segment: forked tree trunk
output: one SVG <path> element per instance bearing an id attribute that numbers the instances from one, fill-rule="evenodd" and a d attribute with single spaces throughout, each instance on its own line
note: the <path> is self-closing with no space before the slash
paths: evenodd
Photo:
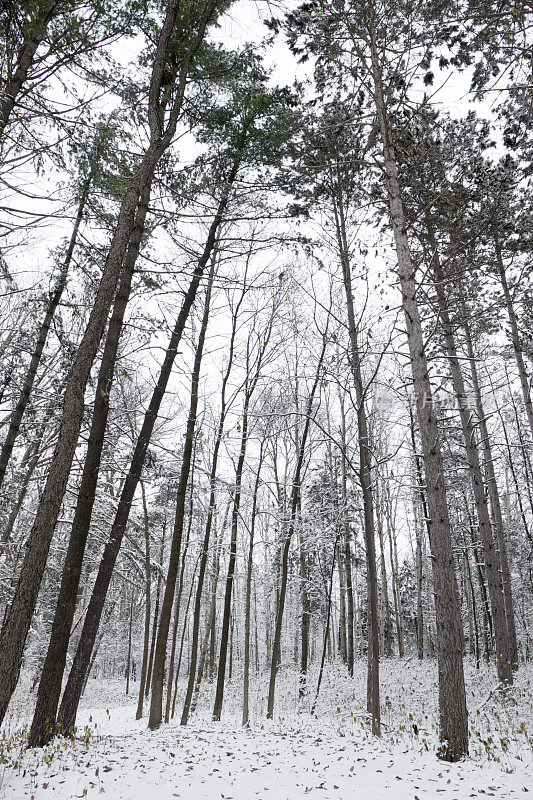
<path id="1" fill-rule="evenodd" d="M 210 475 L 210 497 L 199 568 L 199 573 L 196 591 L 190 652 L 190 661 L 188 682 L 181 719 L 181 725 L 187 724 L 195 687 L 196 671 L 198 660 L 198 650 L 203 589 L 209 552 L 209 545 L 216 502 L 216 492 L 218 457 L 224 431 L 224 427 L 227 411 L 226 389 L 232 369 L 238 314 L 246 291 L 243 291 L 236 305 L 233 316 L 229 350 L 228 361 L 222 380 L 221 393 L 221 404 L 218 427 L 213 452 Z"/>
<path id="2" fill-rule="evenodd" d="M 268 346 L 273 326 L 275 310 L 274 306 L 263 338 L 257 342 L 258 350 L 254 367 L 254 374 L 250 376 L 250 365 L 251 355 L 249 347 L 247 351 L 246 366 L 246 378 L 244 400 L 241 424 L 242 428 L 240 451 L 236 469 L 235 486 L 232 515 L 230 548 L 224 600 L 224 609 L 222 622 L 216 691 L 212 718 L 216 721 L 220 720 L 223 702 L 228 641 L 228 636 L 231 618 L 233 584 L 237 549 L 237 537 L 241 498 L 242 479 L 248 442 L 249 416 L 250 403 L 260 377 L 263 362 Z"/>

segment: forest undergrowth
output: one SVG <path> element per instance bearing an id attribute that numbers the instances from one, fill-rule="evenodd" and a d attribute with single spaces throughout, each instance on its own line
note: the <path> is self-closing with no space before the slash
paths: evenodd
<path id="1" fill-rule="evenodd" d="M 29 676 L 22 680 L 2 729 L 0 744 L 0 790 L 5 798 L 89 797 L 106 792 L 117 798 L 149 797 L 150 771 L 160 776 L 162 789 L 171 787 L 168 797 L 196 797 L 194 793 L 180 791 L 179 784 L 188 779 L 198 792 L 209 777 L 222 781 L 222 790 L 215 789 L 197 797 L 242 798 L 246 795 L 225 793 L 232 780 L 238 782 L 240 756 L 242 775 L 252 779 L 265 768 L 280 772 L 282 779 L 263 789 L 266 797 L 295 798 L 300 796 L 298 785 L 291 794 L 291 782 L 300 771 L 310 769 L 299 763 L 298 756 L 310 759 L 311 771 L 345 768 L 351 777 L 369 767 L 358 790 L 377 792 L 369 798 L 403 797 L 403 793 L 391 795 L 374 782 L 386 773 L 381 762 L 385 760 L 397 784 L 411 777 L 414 782 L 404 796 L 424 800 L 435 797 L 514 797 L 529 791 L 533 774 L 533 745 L 529 722 L 532 718 L 531 665 L 521 666 L 513 686 L 502 691 L 491 668 L 465 661 L 468 692 L 470 747 L 469 757 L 459 765 L 434 770 L 434 754 L 438 746 L 436 661 L 392 658 L 382 661 L 383 712 L 381 741 L 373 739 L 366 707 L 366 663 L 358 658 L 353 681 L 339 663 L 331 663 L 326 670 L 314 716 L 310 714 L 316 683 L 316 669 L 311 670 L 308 694 L 298 703 L 298 671 L 286 665 L 280 672 L 280 709 L 274 720 L 266 720 L 267 676 L 255 674 L 251 685 L 250 728 L 241 726 L 242 676 L 234 673 L 227 687 L 227 705 L 221 722 L 212 722 L 212 705 L 216 683 L 205 682 L 192 723 L 181 728 L 178 716 L 155 732 L 147 731 L 145 719 L 135 720 L 136 683 L 131 684 L 128 696 L 123 681 L 90 679 L 81 705 L 76 736 L 56 739 L 45 748 L 25 749 L 34 697 Z M 342 796 L 341 785 L 325 782 L 307 786 L 308 792 L 325 798 Z M 444 783 L 433 788 L 434 794 L 416 794 L 417 772 L 421 779 Z M 125 791 L 137 771 L 141 795 Z M 179 773 L 177 784 L 167 771 L 171 768 Z M 454 777 L 459 791 L 463 782 L 464 794 L 455 794 Z M 123 794 L 108 784 L 118 781 Z M 248 749 L 257 760 L 249 760 Z M 466 792 L 477 782 L 477 790 Z"/>

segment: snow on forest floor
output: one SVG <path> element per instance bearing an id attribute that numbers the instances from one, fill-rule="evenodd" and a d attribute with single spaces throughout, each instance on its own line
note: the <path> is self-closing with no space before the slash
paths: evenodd
<path id="1" fill-rule="evenodd" d="M 279 673 L 276 720 L 266 720 L 264 714 L 268 675 L 255 676 L 251 694 L 251 729 L 243 730 L 240 724 L 241 681 L 236 678 L 228 685 L 222 723 L 213 723 L 210 718 L 214 686 L 205 684 L 197 712 L 187 728 L 180 727 L 178 719 L 154 732 L 147 731 L 145 720 L 135 721 L 135 684 L 129 697 L 124 696 L 124 682 L 90 680 L 78 719 L 78 737 L 74 740 L 59 739 L 43 750 L 24 750 L 24 733 L 32 708 L 23 687 L 16 695 L 0 737 L 0 797 L 6 800 L 97 797 L 102 794 L 117 800 L 170 800 L 175 797 L 190 800 L 292 800 L 303 798 L 326 800 L 417 800 L 483 798 L 525 798 L 525 792 L 533 792 L 533 754 L 529 732 L 532 722 L 531 667 L 521 667 L 514 686 L 503 694 L 497 690 L 493 671 L 466 666 L 471 740 L 470 757 L 457 765 L 440 762 L 436 757 L 436 664 L 407 659 L 383 661 L 381 678 L 384 732 L 381 741 L 371 738 L 365 713 L 365 665 L 359 662 L 354 680 L 350 680 L 339 666 L 330 666 L 325 675 L 315 718 L 309 715 L 308 701 L 297 708 L 297 674 L 290 669 Z M 315 690 L 314 674 L 309 683 Z"/>

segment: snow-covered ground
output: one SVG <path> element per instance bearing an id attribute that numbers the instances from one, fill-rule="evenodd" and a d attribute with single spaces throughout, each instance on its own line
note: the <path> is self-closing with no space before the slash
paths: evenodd
<path id="1" fill-rule="evenodd" d="M 533 755 L 529 733 L 532 722 L 531 669 L 521 668 L 514 687 L 503 695 L 497 691 L 493 673 L 485 668 L 479 673 L 467 664 L 471 741 L 471 758 L 453 766 L 437 760 L 435 662 L 391 661 L 382 664 L 383 738 L 375 741 L 369 734 L 364 701 L 365 684 L 364 663 L 359 663 L 354 681 L 350 681 L 340 667 L 330 667 L 325 676 L 316 716 L 311 718 L 306 704 L 297 709 L 297 675 L 291 670 L 280 673 L 276 719 L 268 722 L 264 716 L 267 675 L 254 678 L 251 729 L 243 730 L 240 724 L 241 681 L 236 677 L 228 687 L 222 723 L 210 721 L 213 687 L 205 684 L 197 714 L 185 729 L 176 720 L 154 732 L 147 731 L 145 720 L 135 721 L 135 685 L 129 698 L 125 697 L 123 683 L 90 681 L 78 719 L 79 731 L 76 740 L 59 739 L 43 750 L 24 751 L 24 728 L 32 709 L 22 688 L 3 729 L 0 758 L 0 797 L 7 799 L 94 798 L 102 794 L 117 800 L 169 800 L 180 797 L 189 800 L 295 800 L 308 797 L 323 800 L 417 800 L 483 798 L 525 798 L 525 792 L 533 792 Z"/>

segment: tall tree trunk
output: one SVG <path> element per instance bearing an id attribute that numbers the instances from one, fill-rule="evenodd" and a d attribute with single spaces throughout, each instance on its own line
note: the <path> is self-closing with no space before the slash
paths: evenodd
<path id="1" fill-rule="evenodd" d="M 226 389 L 232 368 L 238 313 L 244 297 L 244 291 L 236 305 L 233 316 L 227 367 L 222 380 L 221 393 L 221 404 L 218 427 L 213 452 L 210 476 L 210 494 L 208 511 L 200 560 L 199 573 L 196 592 L 190 652 L 190 664 L 188 682 L 181 719 L 181 725 L 187 724 L 194 691 L 196 670 L 198 659 L 198 648 L 203 589 L 209 552 L 209 544 L 216 503 L 216 490 L 218 459 L 219 451 L 223 436 L 225 420 L 227 412 Z"/>
<path id="2" fill-rule="evenodd" d="M 144 482 L 141 481 L 141 486 L 143 509 L 143 515 L 145 546 L 145 559 L 144 563 L 145 577 L 145 612 L 143 642 L 143 649 L 136 719 L 140 719 L 143 714 L 143 705 L 148 663 L 148 658 L 150 642 L 151 598 L 151 567 L 150 544 L 150 531 L 148 510 Z"/>
<path id="3" fill-rule="evenodd" d="M 207 287 L 206 297 L 192 373 L 190 404 L 185 436 L 177 495 L 175 517 L 165 589 L 158 628 L 152 684 L 151 688 L 152 692 L 148 728 L 155 729 L 161 724 L 162 718 L 163 687 L 168 637 L 178 573 L 185 516 L 186 497 L 192 458 L 197 414 L 200 372 L 209 317 L 211 296 L 217 257 L 215 246 Z"/>
<path id="4" fill-rule="evenodd" d="M 350 523 L 345 519 L 344 526 L 344 531 L 343 544 L 345 552 L 346 585 L 347 601 L 347 660 L 349 674 L 352 678 L 354 670 L 354 626 L 355 620 L 352 575 L 351 550 L 350 543 Z M 347 444 L 346 439 L 346 420 L 344 404 L 344 396 L 341 387 L 339 387 L 339 397 L 341 412 L 341 443 L 342 451 L 340 455 L 341 461 L 341 495 L 343 506 L 343 514 L 345 518 L 348 511 L 347 488 L 346 449 Z"/>
<path id="5" fill-rule="evenodd" d="M 417 571 L 417 634 L 418 656 L 419 660 L 422 660 L 424 656 L 424 625 L 423 602 L 423 568 L 422 525 L 416 523 L 416 549 Z M 425 494 L 421 460 L 417 450 L 415 427 L 415 422 L 411 406 L 409 408 L 411 443 L 415 468 L 416 486 L 419 497 L 420 507 L 423 517 L 423 524 L 425 524 L 429 540 L 430 524 L 429 514 Z"/>
<path id="6" fill-rule="evenodd" d="M 68 273 L 88 197 L 93 176 L 91 172 L 84 183 L 81 194 L 76 217 L 70 239 L 65 256 L 55 288 L 48 300 L 44 317 L 40 326 L 36 342 L 17 403 L 10 417 L 8 430 L 0 452 L 0 489 L 2 486 L 6 472 L 20 428 L 21 422 L 29 400 L 51 325 L 66 285 Z"/>
<path id="7" fill-rule="evenodd" d="M 389 551 L 392 568 L 392 583 L 394 604 L 396 628 L 398 643 L 398 653 L 400 658 L 405 657 L 404 631 L 403 612 L 400 591 L 396 537 L 391 525 L 388 525 Z"/>
<path id="8" fill-rule="evenodd" d="M 341 534 L 337 534 L 333 550 L 331 567 L 330 572 L 327 608 L 326 617 L 326 621 L 321 659 L 316 690 L 311 709 L 311 715 L 314 715 L 317 704 L 323 676 L 330 626 L 332 598 L 333 582 L 335 564 L 336 556 L 338 552 L 338 545 Z"/>
<path id="9" fill-rule="evenodd" d="M 249 415 L 249 409 L 251 400 L 259 379 L 263 360 L 268 344 L 272 330 L 274 315 L 273 309 L 263 340 L 258 342 L 259 349 L 256 360 L 254 374 L 250 377 L 250 365 L 251 353 L 248 345 L 246 364 L 246 376 L 245 391 L 241 424 L 242 428 L 240 451 L 236 469 L 235 486 L 232 515 L 230 548 L 224 600 L 224 608 L 221 633 L 217 681 L 213 713 L 213 720 L 220 721 L 223 702 L 229 630 L 231 618 L 232 600 L 232 595 L 237 548 L 237 538 L 240 510 L 242 479 L 248 441 Z"/>
<path id="10" fill-rule="evenodd" d="M 431 249 L 431 262 L 439 308 L 440 318 L 453 385 L 459 408 L 459 413 L 479 526 L 485 565 L 485 571 L 492 614 L 496 653 L 496 664 L 498 676 L 502 684 L 509 685 L 514 681 L 508 645 L 506 616 L 499 555 L 495 547 L 487 500 L 485 493 L 475 431 L 467 400 L 467 395 L 456 346 L 452 323 L 449 314 L 445 286 L 445 277 L 442 267 L 430 212 L 427 207 L 425 215 L 428 242 Z"/>
<path id="11" fill-rule="evenodd" d="M 216 615 L 218 582 L 220 571 L 220 557 L 224 534 L 229 514 L 230 504 L 228 502 L 219 536 L 215 530 L 213 561 L 211 583 L 211 597 L 209 606 L 206 613 L 204 635 L 200 651 L 192 700 L 190 706 L 190 713 L 194 713 L 198 700 L 200 687 L 205 671 L 211 680 L 215 673 Z M 206 663 L 209 650 L 209 659 L 206 668 Z"/>
<path id="12" fill-rule="evenodd" d="M 365 404 L 366 390 L 363 384 L 357 326 L 353 299 L 350 258 L 347 237 L 343 197 L 340 179 L 340 169 L 337 168 L 337 185 L 333 197 L 336 229 L 347 309 L 349 343 L 350 341 L 349 359 L 356 396 L 357 407 L 356 411 L 359 449 L 359 478 L 363 499 L 364 534 L 366 554 L 368 593 L 367 631 L 368 635 L 368 662 L 369 672 L 367 686 L 368 690 L 367 703 L 372 716 L 372 731 L 375 736 L 380 736 L 379 642 L 379 613 L 378 584 L 375 547 L 374 504 L 372 485 L 372 449 Z"/>
<path id="13" fill-rule="evenodd" d="M 299 554 L 300 583 L 301 605 L 301 636 L 300 659 L 299 697 L 303 698 L 306 692 L 309 657 L 309 642 L 310 622 L 311 606 L 309 594 L 309 587 L 308 583 L 309 579 L 307 565 L 307 553 L 305 547 L 305 541 L 303 531 L 300 529 Z"/>
<path id="14" fill-rule="evenodd" d="M 327 345 L 327 334 L 324 334 L 322 347 L 316 370 L 315 377 L 307 403 L 304 427 L 297 455 L 297 462 L 292 487 L 290 509 L 290 519 L 283 546 L 281 564 L 281 579 L 272 649 L 267 707 L 267 718 L 273 718 L 274 708 L 276 679 L 281 656 L 281 636 L 288 577 L 288 565 L 290 545 L 294 533 L 301 488 L 300 483 L 311 419 L 315 394 L 319 383 Z"/>
<path id="15" fill-rule="evenodd" d="M 184 587 L 184 578 L 187 552 L 189 547 L 193 517 L 194 496 L 193 492 L 194 488 L 194 476 L 196 461 L 196 445 L 195 447 L 192 460 L 190 484 L 189 492 L 190 496 L 189 505 L 189 517 L 186 537 L 181 560 L 181 567 L 179 579 L 178 590 L 176 594 L 174 606 L 174 616 L 169 667 L 165 713 L 165 723 L 169 723 L 172 694 L 172 686 L 174 678 L 175 658 L 178 628 L 180 616 L 181 600 Z"/>
<path id="16" fill-rule="evenodd" d="M 249 726 L 249 690 L 251 627 L 251 605 L 252 583 L 254 539 L 257 510 L 258 494 L 260 482 L 260 476 L 263 460 L 263 441 L 260 447 L 259 459 L 253 493 L 250 528 L 250 539 L 247 564 L 245 608 L 244 664 L 243 685 L 243 711 L 242 722 L 243 726 Z"/>
<path id="17" fill-rule="evenodd" d="M 430 543 L 433 557 L 434 587 L 438 638 L 439 706 L 441 749 L 439 755 L 446 760 L 458 760 L 468 752 L 468 725 L 462 654 L 462 626 L 457 585 L 454 567 L 442 456 L 437 422 L 433 407 L 431 386 L 416 292 L 415 270 L 411 257 L 396 162 L 382 82 L 378 51 L 372 32 L 370 32 L 371 66 L 378 125 L 382 143 L 386 186 L 389 202 L 391 223 L 396 247 L 400 285 L 405 316 L 408 342 L 425 467 L 427 500 L 430 517 Z"/>
<path id="18" fill-rule="evenodd" d="M 159 567 L 156 588 L 156 593 L 153 617 L 152 622 L 152 628 L 150 650 L 148 660 L 144 691 L 144 697 L 148 698 L 150 694 L 155 647 L 157 632 L 157 625 L 159 616 L 159 612 L 161 591 L 162 575 L 164 560 L 165 544 L 167 524 L 166 511 L 165 513 L 162 534 L 159 561 Z M 168 499 L 168 491 L 167 493 L 167 501 Z"/>
<path id="19" fill-rule="evenodd" d="M 164 99 L 169 94 L 161 91 L 165 63 L 181 0 L 168 0 L 164 19 L 157 42 L 150 83 L 148 117 L 150 129 L 150 142 L 124 196 L 91 313 L 68 377 L 63 403 L 59 436 L 27 545 L 25 556 L 12 603 L 6 615 L 0 636 L 0 723 L 4 718 L 10 699 L 18 681 L 25 643 L 35 608 L 51 542 L 67 485 L 84 413 L 84 395 L 89 376 L 103 333 L 130 238 L 140 194 L 152 179 L 157 163 L 173 139 L 182 106 L 190 65 L 204 38 L 206 27 L 219 0 L 207 0 L 197 23 L 192 43 L 185 53 L 180 66 L 177 86 L 167 124 L 164 129 Z"/>
<path id="20" fill-rule="evenodd" d="M 177 697 L 178 681 L 181 667 L 185 636 L 189 626 L 189 610 L 194 588 L 195 579 L 200 559 L 200 553 L 196 560 L 193 573 L 191 578 L 191 582 L 183 620 L 182 633 L 179 654 L 174 679 L 174 684 L 171 716 L 174 717 Z"/>
<path id="21" fill-rule="evenodd" d="M 386 569 L 385 558 L 382 509 L 378 505 L 377 523 L 380 551 L 381 592 L 381 596 L 383 608 L 382 621 L 384 629 L 384 635 L 383 639 L 384 643 L 384 654 L 388 657 L 392 657 L 392 626 L 389 601 Z"/>
<path id="22" fill-rule="evenodd" d="M 127 657 L 125 674 L 126 680 L 126 687 L 125 694 L 128 695 L 129 693 L 130 682 L 131 666 L 132 639 L 133 619 L 134 595 L 134 586 L 132 582 L 129 616 L 128 637 Z"/>
<path id="23" fill-rule="evenodd" d="M 484 458 L 484 465 L 488 491 L 496 533 L 502 574 L 509 653 L 512 669 L 518 669 L 518 652 L 512 591 L 511 577 L 507 552 L 507 544 L 499 493 L 495 475 L 493 458 L 486 418 L 484 411 L 474 351 L 465 306 L 463 301 L 462 309 L 464 330 L 476 405 L 477 418 Z"/>

